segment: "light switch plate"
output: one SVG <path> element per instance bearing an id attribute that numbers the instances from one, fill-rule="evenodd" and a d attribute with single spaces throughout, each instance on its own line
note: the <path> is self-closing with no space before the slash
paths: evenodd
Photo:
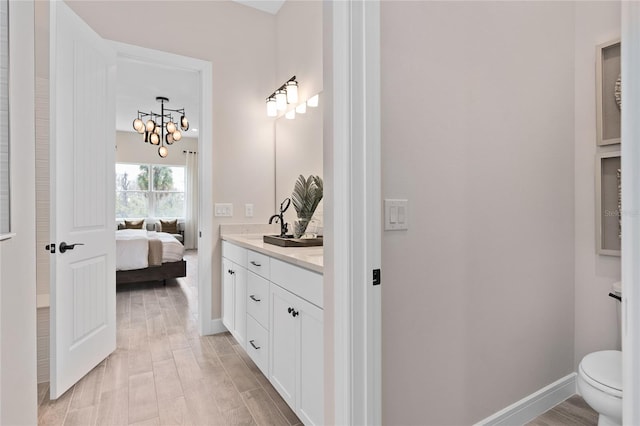
<path id="1" fill-rule="evenodd" d="M 245 204 L 245 217 L 253 217 L 254 213 L 254 208 L 253 204 Z"/>
<path id="2" fill-rule="evenodd" d="M 408 200 L 404 199 L 385 199 L 384 202 L 385 216 L 384 214 L 385 225 L 384 230 L 408 230 Z"/>
<path id="3" fill-rule="evenodd" d="M 230 203 L 215 203 L 214 206 L 214 213 L 216 217 L 232 217 L 233 215 L 233 205 Z"/>

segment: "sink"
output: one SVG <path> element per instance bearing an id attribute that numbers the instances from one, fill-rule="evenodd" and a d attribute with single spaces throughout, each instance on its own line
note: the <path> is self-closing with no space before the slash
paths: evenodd
<path id="1" fill-rule="evenodd" d="M 282 237 L 278 235 L 265 235 L 262 240 L 266 243 L 276 245 L 282 247 L 302 247 L 323 246 L 323 238 L 321 237 L 309 239 L 294 238 L 293 235 L 289 235 Z"/>

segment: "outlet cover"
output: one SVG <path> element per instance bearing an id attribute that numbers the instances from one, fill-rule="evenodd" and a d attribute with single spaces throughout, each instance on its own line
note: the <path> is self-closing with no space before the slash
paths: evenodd
<path id="1" fill-rule="evenodd" d="M 245 217 L 253 217 L 254 215 L 254 208 L 253 204 L 245 204 Z"/>

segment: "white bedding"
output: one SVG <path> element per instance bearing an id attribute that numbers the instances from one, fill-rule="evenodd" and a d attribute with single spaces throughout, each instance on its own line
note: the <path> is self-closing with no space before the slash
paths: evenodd
<path id="1" fill-rule="evenodd" d="M 147 231 L 140 229 L 126 229 L 116 231 L 116 270 L 130 270 L 147 268 L 149 266 L 148 262 L 149 248 L 149 239 L 153 238 L 162 241 L 162 263 L 174 262 L 182 260 L 184 252 L 184 247 L 181 243 L 168 233 Z"/>

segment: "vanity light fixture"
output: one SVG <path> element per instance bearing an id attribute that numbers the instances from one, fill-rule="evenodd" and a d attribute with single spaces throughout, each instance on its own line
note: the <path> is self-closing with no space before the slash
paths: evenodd
<path id="1" fill-rule="evenodd" d="M 301 114 L 305 114 L 306 112 L 307 106 L 306 102 L 300 103 L 302 104 L 297 105 L 295 109 L 296 113 Z"/>
<path id="2" fill-rule="evenodd" d="M 293 76 L 283 84 L 270 95 L 266 98 L 267 112 L 267 116 L 272 117 L 277 116 L 278 112 L 286 110 L 288 104 L 297 103 L 298 99 L 298 83 L 296 80 L 296 76 Z"/>
<path id="3" fill-rule="evenodd" d="M 165 144 L 170 145 L 180 140 L 182 136 L 180 129 L 186 132 L 189 128 L 189 122 L 185 115 L 184 108 L 180 109 L 172 109 L 164 107 L 164 103 L 169 102 L 169 98 L 158 96 L 155 100 L 161 103 L 161 113 L 147 112 L 138 111 L 138 116 L 133 122 L 133 128 L 139 133 L 144 135 L 144 142 L 154 145 L 160 145 L 157 152 L 162 159 L 168 156 L 168 149 Z M 171 112 L 179 113 L 180 117 L 179 126 L 173 119 Z M 145 124 L 142 119 L 149 117 Z"/>

